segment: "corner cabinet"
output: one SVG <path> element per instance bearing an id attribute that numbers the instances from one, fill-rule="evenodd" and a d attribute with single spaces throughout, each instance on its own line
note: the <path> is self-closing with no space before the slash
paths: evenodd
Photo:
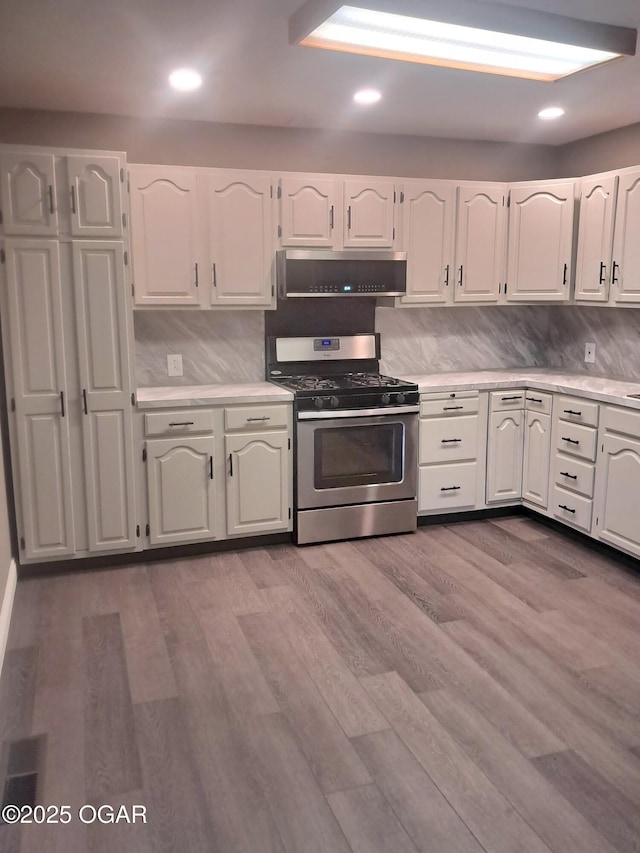
<path id="1" fill-rule="evenodd" d="M 536 391 L 527 391 L 525 395 L 525 414 L 523 452 L 522 499 L 525 504 L 531 504 L 540 509 L 546 509 L 548 505 L 550 456 L 551 450 L 551 416 L 553 399 L 551 395 Z"/>
<path id="2" fill-rule="evenodd" d="M 612 267 L 611 274 L 611 298 L 613 303 L 640 303 L 640 244 L 637 237 L 640 226 L 640 168 L 624 170 L 620 174 L 616 209 Z"/>
<path id="3" fill-rule="evenodd" d="M 569 300 L 571 283 L 575 196 L 575 182 L 564 182 L 511 184 L 510 196 L 506 299 L 510 302 L 527 301 L 565 302 Z"/>
<path id="4" fill-rule="evenodd" d="M 522 494 L 523 447 L 524 433 L 524 391 L 490 392 L 490 403 L 487 450 L 487 490 L 486 499 L 488 504 L 499 502 L 519 502 Z"/>

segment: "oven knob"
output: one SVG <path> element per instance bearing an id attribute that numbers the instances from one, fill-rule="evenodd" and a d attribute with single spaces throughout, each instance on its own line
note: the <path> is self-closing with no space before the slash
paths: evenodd
<path id="1" fill-rule="evenodd" d="M 396 400 L 398 404 L 403 404 L 405 401 L 405 394 L 401 392 L 396 395 Z"/>
<path id="2" fill-rule="evenodd" d="M 314 400 L 314 404 L 317 409 L 322 409 L 324 405 L 324 399 L 321 397 L 315 397 Z"/>
<path id="3" fill-rule="evenodd" d="M 391 401 L 391 395 L 388 393 L 384 393 L 381 398 L 381 400 L 384 405 L 388 405 Z"/>
<path id="4" fill-rule="evenodd" d="M 334 396 L 332 396 L 329 401 L 331 406 L 331 407 L 335 408 L 339 406 L 339 401 L 338 397 Z"/>

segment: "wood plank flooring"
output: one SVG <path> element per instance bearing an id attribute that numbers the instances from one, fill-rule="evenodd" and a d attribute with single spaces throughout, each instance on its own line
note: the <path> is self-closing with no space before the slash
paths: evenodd
<path id="1" fill-rule="evenodd" d="M 41 805 L 71 805 L 71 824 L 0 826 L 0 850 L 148 853 L 396 853 L 606 853 L 640 851 L 640 569 L 529 518 L 516 517 L 423 527 L 416 534 L 296 548 L 286 545 L 108 570 L 20 580 L 0 687 L 0 773 L 5 777 L 10 742 L 41 736 L 43 769 L 38 788 Z M 83 805 L 146 806 L 146 823 L 83 824 L 76 813 Z"/>

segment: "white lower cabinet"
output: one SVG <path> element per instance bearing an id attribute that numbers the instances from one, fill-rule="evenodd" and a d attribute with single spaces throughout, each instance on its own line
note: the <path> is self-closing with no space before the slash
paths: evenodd
<path id="1" fill-rule="evenodd" d="M 487 454 L 487 503 L 520 501 L 522 493 L 522 482 L 524 423 L 524 392 L 492 392 L 490 396 L 490 407 Z"/>
<path id="2" fill-rule="evenodd" d="M 227 515 L 227 532 L 229 536 L 284 530 L 288 528 L 291 515 L 288 484 L 289 474 L 289 435 L 285 432 L 264 433 L 253 435 L 227 435 L 225 439 L 226 458 L 228 463 L 226 495 Z"/>
<path id="3" fill-rule="evenodd" d="M 593 516 L 593 489 L 596 472 L 595 462 L 597 449 L 599 408 L 597 404 L 576 398 L 557 396 L 554 406 L 552 444 L 554 448 L 554 458 L 552 468 L 554 481 L 550 494 L 549 512 L 557 519 L 587 533 L 591 532 Z"/>
<path id="4" fill-rule="evenodd" d="M 550 453 L 551 447 L 551 416 L 546 412 L 551 410 L 551 396 L 534 392 L 527 392 L 524 430 L 522 498 L 525 503 L 534 504 L 538 508 L 546 509 L 548 502 Z M 537 410 L 530 410 L 531 405 Z M 545 409 L 539 412 L 538 408 Z"/>

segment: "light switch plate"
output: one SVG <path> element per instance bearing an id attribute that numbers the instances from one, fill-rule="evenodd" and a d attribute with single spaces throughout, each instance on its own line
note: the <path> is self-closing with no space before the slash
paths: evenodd
<path id="1" fill-rule="evenodd" d="M 595 363 L 595 351 L 596 347 L 595 343 L 585 343 L 585 352 L 584 359 L 585 363 Z"/>
<path id="2" fill-rule="evenodd" d="M 182 354 L 172 354 L 167 356 L 167 364 L 168 376 L 172 377 L 183 376 Z"/>

